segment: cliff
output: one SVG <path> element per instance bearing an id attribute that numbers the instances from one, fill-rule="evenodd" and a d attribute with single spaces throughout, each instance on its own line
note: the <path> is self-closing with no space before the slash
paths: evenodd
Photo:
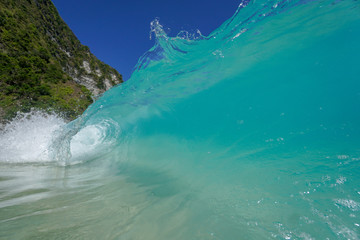
<path id="1" fill-rule="evenodd" d="M 84 111 L 92 102 L 92 98 L 97 96 L 113 86 L 122 82 L 122 77 L 116 70 L 97 59 L 90 51 L 88 47 L 81 44 L 74 34 L 61 18 L 52 2 L 48 0 L 0 0 L 0 120 L 9 119 L 15 116 L 18 111 L 26 112 L 33 108 L 44 109 L 58 112 L 68 119 L 73 119 Z"/>

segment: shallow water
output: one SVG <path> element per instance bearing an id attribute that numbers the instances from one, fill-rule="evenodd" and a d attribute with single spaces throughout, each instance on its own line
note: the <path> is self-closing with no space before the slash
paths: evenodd
<path id="1" fill-rule="evenodd" d="M 140 59 L 130 80 L 104 94 L 77 120 L 67 124 L 57 117 L 37 113 L 14 121 L 0 137 L 0 238 L 9 239 L 360 239 L 360 77 L 359 59 L 360 53 L 360 6 L 358 1 L 257 1 L 241 3 L 234 16 L 208 36 L 179 34 L 176 38 L 167 36 L 158 21 L 153 21 L 152 30 L 156 38 L 156 45 Z"/>

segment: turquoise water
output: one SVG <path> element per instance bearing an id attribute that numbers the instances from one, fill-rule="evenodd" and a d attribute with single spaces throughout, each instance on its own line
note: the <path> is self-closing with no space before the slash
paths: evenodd
<path id="1" fill-rule="evenodd" d="M 360 239 L 360 2 L 347 0 L 342 1 L 253 1 L 241 3 L 234 16 L 208 36 L 183 32 L 174 37 L 167 36 L 158 20 L 152 22 L 152 34 L 157 43 L 139 61 L 130 80 L 104 94 L 79 119 L 67 124 L 59 117 L 36 112 L 19 118 L 7 126 L 0 137 L 0 239 L 265 239 Z"/>

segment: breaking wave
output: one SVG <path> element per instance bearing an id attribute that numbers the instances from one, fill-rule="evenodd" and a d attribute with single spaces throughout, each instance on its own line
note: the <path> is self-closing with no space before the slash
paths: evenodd
<path id="1" fill-rule="evenodd" d="M 235 14 L 208 36 L 203 36 L 200 31 L 194 33 L 182 32 L 172 37 L 166 34 L 157 18 L 151 24 L 151 35 L 155 37 L 155 45 L 141 57 L 128 81 L 108 91 L 88 108 L 83 115 L 68 124 L 58 117 L 37 112 L 23 115 L 6 126 L 0 137 L 0 162 L 25 163 L 52 162 L 66 168 L 54 167 L 58 171 L 65 171 L 54 180 L 54 174 L 43 174 L 37 185 L 49 192 L 35 199 L 35 206 L 46 211 L 40 213 L 55 219 L 50 223 L 62 223 L 55 230 L 43 222 L 42 228 L 34 235 L 41 236 L 45 232 L 53 237 L 63 230 L 84 237 L 103 237 L 94 225 L 101 224 L 109 239 L 359 239 L 360 167 L 360 69 L 358 65 L 360 53 L 360 18 L 358 1 L 310 1 L 306 0 L 284 1 L 242 1 Z M 19 199 L 20 193 L 13 194 L 4 189 L 4 205 L 20 206 L 15 214 L 1 215 L 0 230 L 8 230 L 8 238 L 16 239 L 18 233 L 9 230 L 14 220 L 30 232 L 29 225 L 16 218 L 33 219 Z M 10 166 L 0 177 L 0 184 L 14 186 L 20 178 Z M 24 166 L 20 172 L 35 171 Z"/>

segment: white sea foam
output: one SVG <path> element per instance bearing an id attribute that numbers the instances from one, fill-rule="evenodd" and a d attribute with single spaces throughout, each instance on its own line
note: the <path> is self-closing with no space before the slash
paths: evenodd
<path id="1" fill-rule="evenodd" d="M 337 205 L 340 205 L 349 209 L 352 211 L 359 211 L 360 209 L 360 203 L 350 199 L 336 199 L 334 200 Z"/>
<path id="2" fill-rule="evenodd" d="M 69 134 L 66 127 L 66 121 L 58 115 L 45 113 L 40 111 L 35 110 L 30 113 L 20 114 L 12 121 L 4 126 L 0 132 L 0 162 L 13 163 L 32 163 L 55 162 L 61 165 L 77 164 L 84 161 L 91 156 L 96 156 L 103 153 L 113 142 L 119 134 L 119 128 L 118 124 L 110 120 L 102 120 L 94 124 L 83 126 L 81 130 L 74 133 L 76 134 Z"/>
<path id="3" fill-rule="evenodd" d="M 35 110 L 30 113 L 20 114 L 11 122 L 5 125 L 3 129 L 0 133 L 0 162 L 18 163 L 31 162 L 46 162 L 51 161 L 49 154 L 49 146 L 51 143 L 56 130 L 60 129 L 66 122 L 62 118 L 55 114 L 49 114 Z"/>

